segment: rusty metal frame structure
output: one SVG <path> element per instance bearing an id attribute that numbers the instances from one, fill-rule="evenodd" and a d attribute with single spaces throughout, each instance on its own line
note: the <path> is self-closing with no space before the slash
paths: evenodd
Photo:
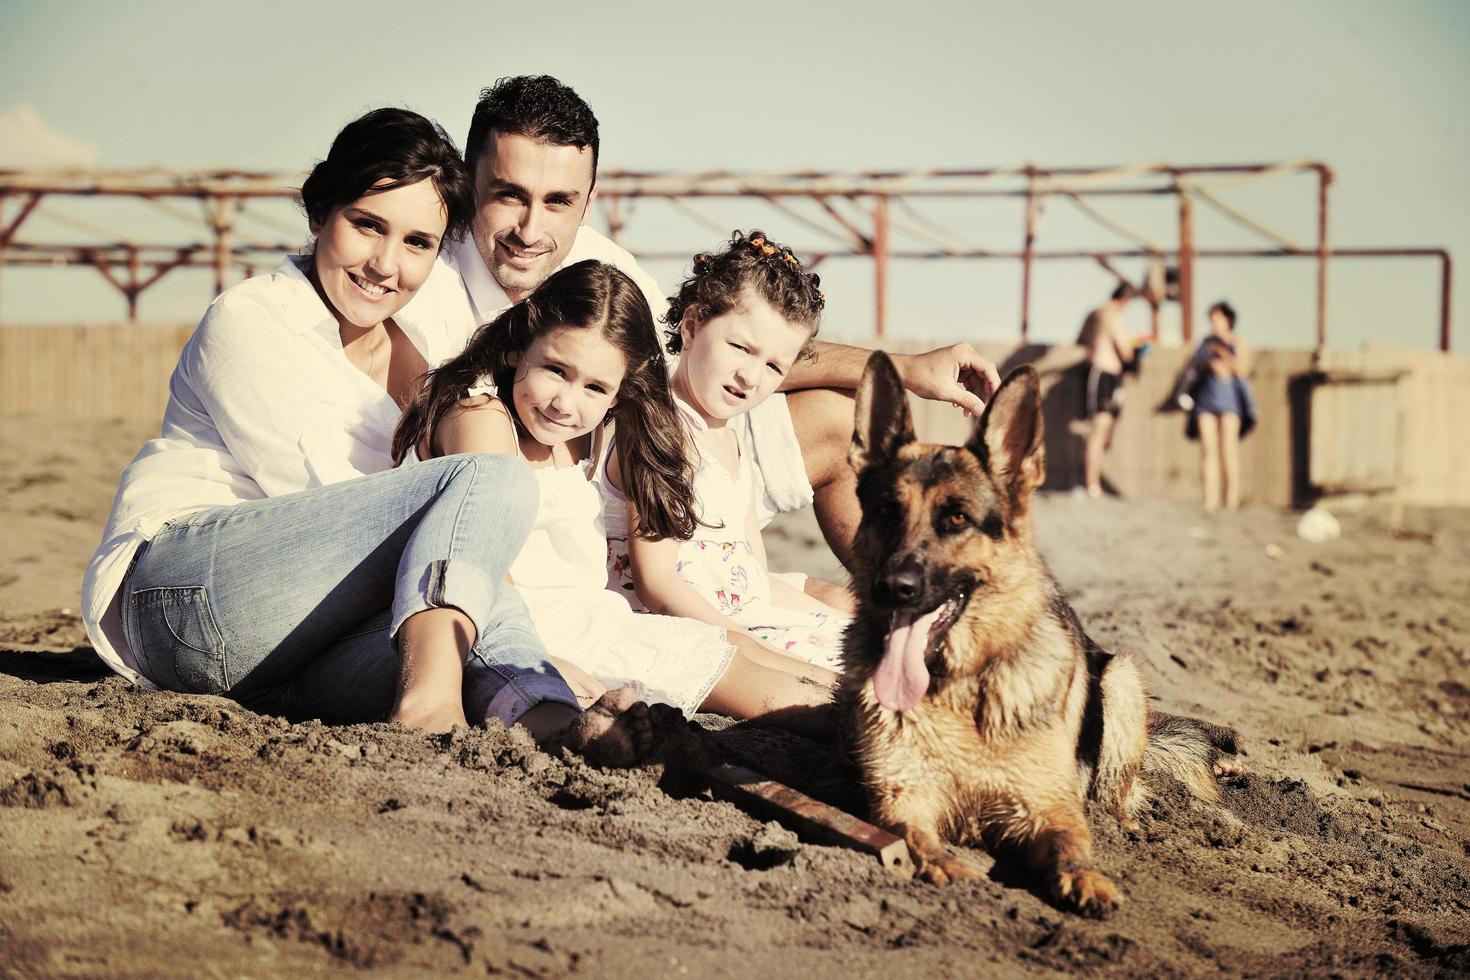
<path id="1" fill-rule="evenodd" d="M 1194 331 L 1194 270 L 1197 260 L 1303 258 L 1316 263 L 1316 347 L 1325 348 L 1328 334 L 1327 279 L 1331 260 L 1358 258 L 1435 258 L 1441 265 L 1439 348 L 1450 350 L 1452 259 L 1445 248 L 1331 247 L 1328 237 L 1330 167 L 1317 161 L 1292 163 L 1041 168 L 1036 166 L 966 170 L 754 173 L 603 172 L 597 200 L 612 239 L 622 242 L 635 202 L 659 199 L 723 236 L 731 227 L 700 210 L 711 199 L 759 199 L 792 221 L 820 234 L 830 245 L 804 250 L 816 263 L 832 257 L 867 257 L 874 263 L 875 334 L 886 332 L 889 265 L 896 259 L 1016 260 L 1021 266 L 1020 338 L 1029 339 L 1033 271 L 1037 261 L 1097 262 L 1122 281 L 1113 260 L 1141 259 L 1169 264 L 1177 286 L 1166 297 L 1180 302 L 1183 339 L 1191 342 Z M 240 231 L 241 218 L 258 217 L 251 207 L 264 200 L 295 200 L 303 174 L 146 170 L 102 172 L 0 172 L 0 264 L 20 267 L 85 265 L 95 269 L 126 298 L 130 320 L 136 318 L 138 296 L 176 268 L 213 268 L 216 293 L 223 289 L 231 269 L 249 274 L 299 247 L 300 241 L 248 237 Z M 18 233 L 50 196 L 138 199 L 183 218 L 192 217 L 172 202 L 195 200 L 202 239 L 165 245 L 139 243 L 73 219 L 66 223 L 92 233 L 98 240 L 66 243 L 27 240 Z M 1314 174 L 1316 179 L 1316 241 L 1302 245 L 1224 202 L 1214 191 L 1221 185 L 1294 174 Z M 1016 198 L 1025 203 L 1020 248 L 982 249 L 915 211 L 911 202 L 928 199 Z M 1040 209 L 1051 200 L 1063 201 L 1129 244 L 1120 247 L 1043 249 L 1038 246 Z M 1177 200 L 1177 237 L 1172 245 L 1160 244 L 1109 216 L 1100 204 L 1110 199 L 1162 196 Z M 1194 210 L 1202 204 L 1265 242 L 1258 248 L 1201 247 L 1196 241 Z M 685 260 L 690 252 L 658 252 L 632 247 L 639 258 Z M 1156 288 L 1148 296 L 1157 317 L 1164 295 Z M 290 235 L 278 222 L 261 222 Z"/>

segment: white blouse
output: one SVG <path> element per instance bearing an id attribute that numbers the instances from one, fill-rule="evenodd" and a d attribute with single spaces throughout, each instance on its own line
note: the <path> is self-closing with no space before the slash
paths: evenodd
<path id="1" fill-rule="evenodd" d="M 83 618 L 94 647 L 107 665 L 140 686 L 153 687 L 139 673 L 122 631 L 116 594 L 137 550 L 167 522 L 199 510 L 287 494 L 390 469 L 390 440 L 401 411 L 391 397 L 351 363 L 343 353 L 338 324 L 301 269 L 306 260 L 288 256 L 275 272 L 251 278 L 225 291 L 213 302 L 183 350 L 173 374 L 160 437 L 146 443 L 123 474 L 101 542 L 86 571 L 82 592 Z M 474 325 L 462 281 L 441 262 L 414 298 L 416 316 L 397 323 L 432 367 L 461 351 Z"/>

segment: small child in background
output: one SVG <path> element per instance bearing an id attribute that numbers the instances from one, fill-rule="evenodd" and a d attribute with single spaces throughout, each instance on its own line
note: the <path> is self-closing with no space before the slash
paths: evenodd
<path id="1" fill-rule="evenodd" d="M 669 304 L 667 352 L 680 356 L 669 382 L 695 458 L 694 489 L 699 523 L 689 540 L 639 538 L 624 531 L 639 520 L 638 508 L 619 489 L 636 476 L 636 461 L 619 450 L 627 441 L 614 440 L 601 486 L 609 543 L 610 580 L 637 608 L 746 631 L 770 648 L 820 666 L 838 669 L 847 615 L 771 574 L 757 519 L 752 444 L 747 414 L 777 390 L 794 362 L 810 351 L 824 302 L 817 275 L 806 273 L 792 252 L 753 230 L 748 237 L 737 231 L 723 252 L 696 255 L 691 273 Z"/>
<path id="2" fill-rule="evenodd" d="M 636 284 L 613 266 L 586 260 L 556 272 L 526 298 L 480 329 L 462 353 L 431 373 L 420 395 L 405 412 L 392 443 L 395 461 L 461 453 L 506 453 L 525 459 L 537 478 L 542 500 L 534 525 L 508 576 L 528 607 L 536 631 L 580 699 L 594 700 L 608 687 L 640 685 L 649 696 L 685 711 L 707 710 L 744 719 L 771 715 L 803 734 L 828 735 L 831 722 L 818 717 L 830 702 L 833 673 L 765 649 L 740 632 L 669 616 L 640 616 L 607 588 L 606 545 L 598 491 L 588 482 L 606 420 L 615 420 L 635 476 L 627 484 L 640 516 L 630 531 L 636 540 L 687 536 L 694 528 L 694 503 L 684 446 L 651 313 Z M 789 711 L 795 708 L 820 708 L 815 714 Z"/>

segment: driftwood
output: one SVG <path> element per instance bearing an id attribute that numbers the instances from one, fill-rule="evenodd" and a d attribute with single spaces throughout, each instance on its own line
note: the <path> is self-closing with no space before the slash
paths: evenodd
<path id="1" fill-rule="evenodd" d="M 814 799 L 792 788 L 746 768 L 726 763 L 715 766 L 708 772 L 715 795 L 758 817 L 776 820 L 807 842 L 845 847 L 873 855 L 888 869 L 905 877 L 911 877 L 914 869 L 907 844 L 895 835 L 843 811 Z"/>

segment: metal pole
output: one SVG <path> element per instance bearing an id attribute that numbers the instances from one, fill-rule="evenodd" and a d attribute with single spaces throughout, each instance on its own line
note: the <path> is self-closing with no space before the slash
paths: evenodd
<path id="1" fill-rule="evenodd" d="M 1326 347 L 1327 265 L 1329 252 L 1327 237 L 1328 203 L 1328 189 L 1331 179 L 1331 171 L 1325 166 L 1319 165 L 1317 169 L 1319 179 L 1318 196 L 1317 290 L 1317 348 L 1319 352 Z"/>
<path id="2" fill-rule="evenodd" d="M 215 295 L 217 296 L 223 292 L 225 287 L 225 277 L 228 259 L 228 225 L 222 221 L 215 228 Z M 224 202 L 220 203 L 221 218 L 223 218 Z"/>
<path id="3" fill-rule="evenodd" d="M 1034 191 L 1035 172 L 1028 167 L 1028 174 L 1022 266 L 1022 288 L 1020 338 L 1023 345 L 1027 343 L 1029 338 L 1029 323 L 1031 283 L 1034 247 L 1036 232 L 1037 201 Z"/>
<path id="4" fill-rule="evenodd" d="M 887 197 L 879 197 L 876 202 L 874 224 L 874 233 L 871 248 L 874 261 L 875 281 L 875 334 L 877 338 L 884 338 L 886 330 L 886 305 L 888 250 L 889 201 Z"/>
<path id="5" fill-rule="evenodd" d="M 229 197 L 221 196 L 210 198 L 206 203 L 205 208 L 209 223 L 215 235 L 214 252 L 215 292 L 216 296 L 223 292 L 225 287 L 225 279 L 230 254 L 228 238 L 234 219 L 229 213 L 234 200 Z"/>
<path id="6" fill-rule="evenodd" d="M 137 249 L 130 249 L 128 265 L 128 288 L 125 292 L 128 305 L 128 319 L 130 323 L 137 323 L 137 313 L 138 297 L 140 292 L 139 283 L 139 254 Z"/>
<path id="7" fill-rule="evenodd" d="M 1452 278 L 1452 261 L 1449 251 L 1444 251 L 1442 256 L 1441 307 L 1440 332 L 1440 350 L 1449 354 L 1451 347 L 1451 300 Z"/>
<path id="8" fill-rule="evenodd" d="M 624 223 L 622 212 L 623 197 L 604 198 L 606 215 L 609 229 L 608 236 L 610 240 L 616 244 L 622 244 L 622 234 Z"/>
<path id="9" fill-rule="evenodd" d="M 1192 201 L 1187 192 L 1176 186 L 1179 197 L 1179 278 L 1182 340 L 1185 346 L 1191 345 L 1193 340 L 1193 274 L 1194 254 L 1192 210 Z"/>

